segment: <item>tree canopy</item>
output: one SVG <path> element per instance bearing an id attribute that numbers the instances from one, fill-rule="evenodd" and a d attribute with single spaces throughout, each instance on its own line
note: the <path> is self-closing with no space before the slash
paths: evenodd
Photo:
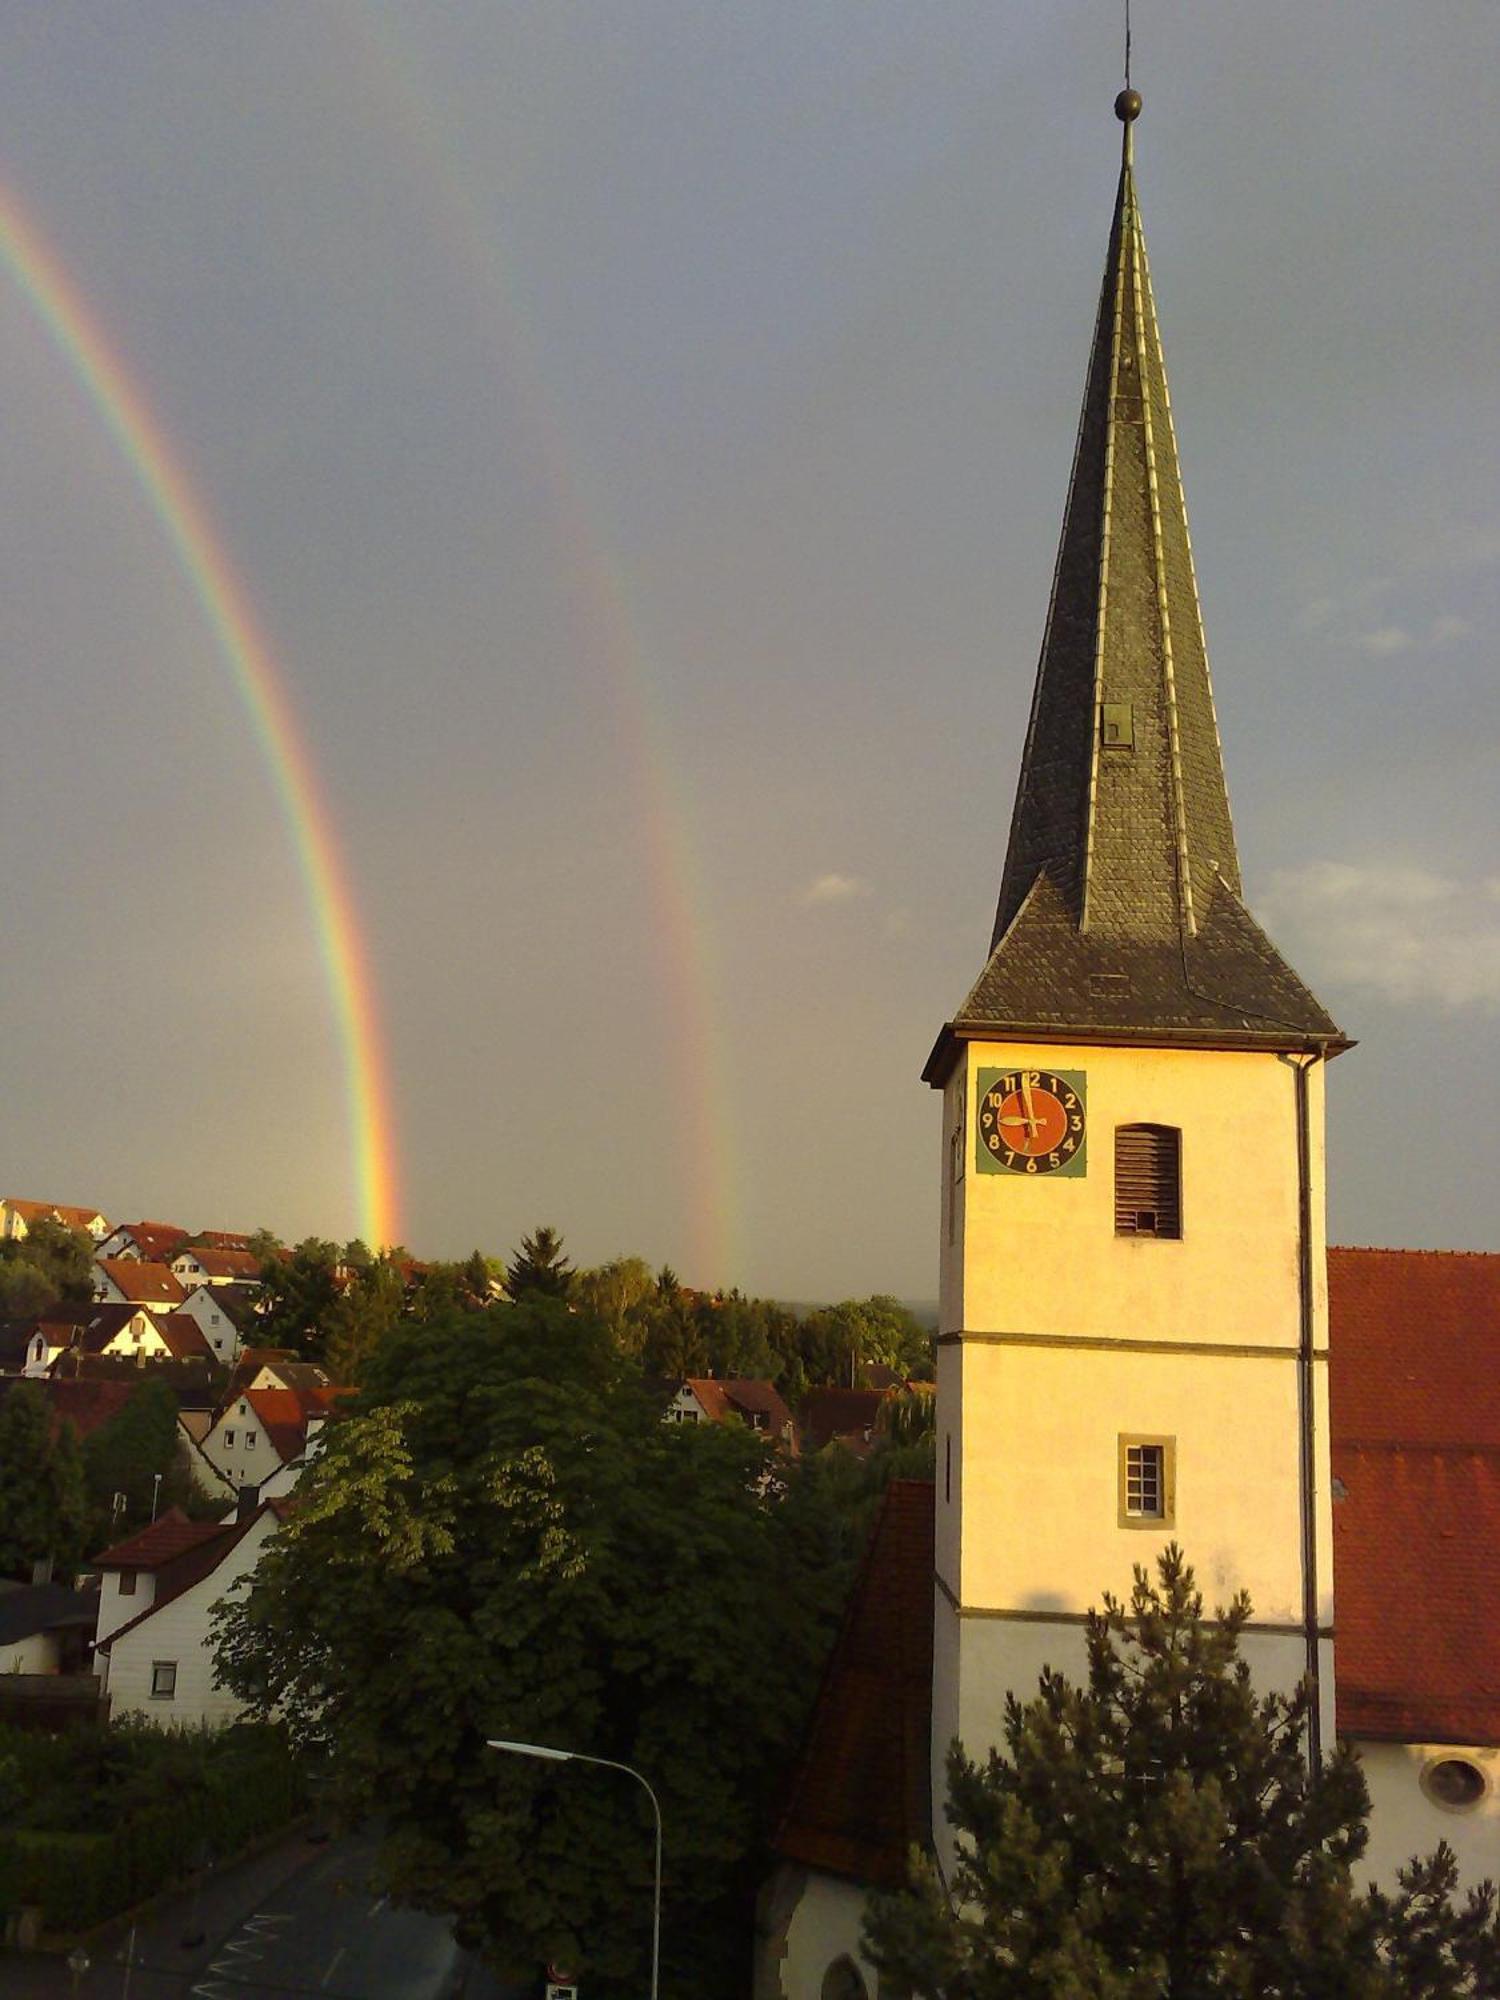
<path id="1" fill-rule="evenodd" d="M 87 1506 L 82 1460 L 73 1426 L 65 1425 L 54 1434 L 45 1395 L 37 1383 L 23 1380 L 11 1384 L 0 1402 L 0 1576 L 29 1581 L 33 1563 L 50 1560 L 60 1572 L 70 1573 L 85 1553 Z"/>
<path id="2" fill-rule="evenodd" d="M 1310 1692 L 1256 1694 L 1238 1644 L 1251 1607 L 1243 1595 L 1210 1622 L 1180 1550 L 1164 1552 L 1155 1584 L 1138 1568 L 1128 1608 L 1109 1598 L 1089 1622 L 1087 1686 L 1045 1671 L 1035 1700 L 1008 1699 L 1004 1745 L 976 1764 L 956 1744 L 949 1753 L 950 1819 L 959 1837 L 956 1870 L 946 1892 L 930 1863 L 916 1862 L 910 1891 L 876 1900 L 866 1939 L 874 1961 L 899 1989 L 930 2000 L 1214 2000 L 1214 1996 L 1427 2000 L 1500 1991 L 1500 1934 L 1489 1884 L 1454 1909 L 1455 1861 L 1447 1848 L 1407 1871 L 1398 1897 L 1357 1890 L 1353 1873 L 1366 1845 L 1367 1792 L 1355 1753 L 1342 1745 L 1314 1776 L 1304 1747 Z"/>
<path id="3" fill-rule="evenodd" d="M 0 1239 L 0 1319 L 26 1317 L 59 1300 L 83 1302 L 92 1296 L 94 1246 L 85 1232 L 69 1228 L 48 1218 L 38 1218 L 23 1239 Z"/>
<path id="4" fill-rule="evenodd" d="M 504 1757 L 483 1747 L 491 1736 L 552 1744 L 626 1762 L 644 1773 L 661 1797 L 666 1829 L 665 1991 L 687 1996 L 715 1990 L 749 1952 L 744 1929 L 777 1771 L 794 1750 L 831 1632 L 841 1585 L 836 1523 L 801 1488 L 762 1497 L 767 1445 L 740 1426 L 670 1426 L 609 1333 L 593 1316 L 536 1293 L 433 1328 L 399 1328 L 374 1355 L 362 1392 L 299 1491 L 300 1506 L 222 1619 L 221 1672 L 237 1694 L 329 1746 L 336 1791 L 351 1811 L 378 1809 L 388 1828 L 384 1866 L 392 1889 L 423 1907 L 452 1912 L 464 1933 L 520 1967 L 563 1958 L 611 1990 L 641 1982 L 648 1949 L 652 1851 L 649 1809 L 637 1786 L 602 1771 Z"/>

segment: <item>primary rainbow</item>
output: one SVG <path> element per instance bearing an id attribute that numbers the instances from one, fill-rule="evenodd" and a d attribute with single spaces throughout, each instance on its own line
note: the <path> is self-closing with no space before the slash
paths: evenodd
<path id="1" fill-rule="evenodd" d="M 295 847 L 338 1030 L 361 1233 L 375 1247 L 399 1241 L 397 1180 L 390 1093 L 370 969 L 351 887 L 311 758 L 277 665 L 211 520 L 152 412 L 77 290 L 11 192 L 0 183 L 0 257 L 116 442 L 161 528 L 231 671 L 266 761 Z"/>

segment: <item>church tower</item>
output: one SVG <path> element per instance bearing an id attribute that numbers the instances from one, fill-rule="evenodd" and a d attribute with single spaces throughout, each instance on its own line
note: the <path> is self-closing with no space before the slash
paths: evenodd
<path id="1" fill-rule="evenodd" d="M 1174 1539 L 1183 1546 L 1211 1608 L 1243 1586 L 1254 1604 L 1244 1652 L 1262 1686 L 1317 1675 L 1322 1736 L 1331 1736 L 1333 1631 L 1324 1214 L 1323 1067 L 1350 1043 L 1244 908 L 1164 368 L 1131 162 L 1138 94 L 1119 97 L 1123 157 L 1067 502 L 988 961 L 934 1047 L 923 1078 L 944 1095 L 941 1309 L 938 1355 L 932 1819 L 942 1841 L 946 1745 L 957 1736 L 975 1756 L 1002 1739 L 1005 1694 L 1033 1695 L 1043 1664 L 1082 1674 L 1084 1613 Z"/>

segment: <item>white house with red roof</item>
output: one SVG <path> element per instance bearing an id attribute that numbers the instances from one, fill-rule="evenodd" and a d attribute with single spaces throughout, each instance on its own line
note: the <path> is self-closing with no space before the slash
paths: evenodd
<path id="1" fill-rule="evenodd" d="M 348 1392 L 338 1387 L 305 1385 L 297 1387 L 246 1387 L 235 1392 L 217 1413 L 200 1446 L 204 1456 L 237 1491 L 250 1486 L 258 1488 L 284 1470 L 305 1461 L 338 1397 Z"/>
<path id="2" fill-rule="evenodd" d="M 120 1303 L 157 1309 L 175 1310 L 184 1303 L 186 1292 L 168 1265 L 129 1257 L 112 1257 L 97 1259 L 94 1266 L 94 1297 L 101 1303 Z"/>
<path id="3" fill-rule="evenodd" d="M 250 1250 L 197 1243 L 184 1246 L 171 1261 L 171 1269 L 186 1289 L 197 1286 L 260 1285 L 262 1261 Z"/>
<path id="4" fill-rule="evenodd" d="M 666 1408 L 665 1420 L 672 1423 L 721 1423 L 735 1419 L 795 1456 L 797 1449 L 797 1433 L 792 1414 L 776 1387 L 768 1381 L 751 1378 L 706 1378 L 682 1378 Z"/>
<path id="5" fill-rule="evenodd" d="M 188 1283 L 186 1296 L 179 1309 L 196 1320 L 218 1361 L 232 1367 L 241 1353 L 247 1327 L 254 1327 L 261 1287 L 235 1283 L 216 1284 Z"/>
<path id="6" fill-rule="evenodd" d="M 283 1513 L 279 1502 L 249 1507 L 241 1517 L 218 1523 L 191 1523 L 177 1510 L 92 1560 L 102 1577 L 95 1657 L 114 1720 L 132 1714 L 162 1727 L 227 1724 L 243 1711 L 237 1699 L 215 1684 L 211 1618 L 214 1607 L 238 1581 L 252 1572 Z"/>
<path id="7" fill-rule="evenodd" d="M 175 1224 L 144 1220 L 115 1226 L 100 1243 L 96 1255 L 102 1259 L 127 1258 L 149 1263 L 169 1263 L 188 1239 L 191 1233 Z"/>
<path id="8" fill-rule="evenodd" d="M 48 1203 L 21 1198 L 7 1197 L 0 1200 L 0 1239 L 17 1241 L 26 1239 L 32 1225 L 39 1220 L 53 1221 L 64 1227 L 87 1234 L 96 1245 L 108 1236 L 111 1225 L 102 1213 L 86 1206 Z"/>

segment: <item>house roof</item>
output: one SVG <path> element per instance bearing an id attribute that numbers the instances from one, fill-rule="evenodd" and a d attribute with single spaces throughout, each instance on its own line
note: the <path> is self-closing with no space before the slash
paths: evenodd
<path id="1" fill-rule="evenodd" d="M 179 1258 L 192 1257 L 208 1277 L 259 1284 L 262 1266 L 259 1258 L 247 1250 L 236 1248 L 222 1248 L 201 1244 L 186 1244 L 176 1253 Z"/>
<path id="2" fill-rule="evenodd" d="M 148 1261 L 168 1262 L 188 1239 L 190 1233 L 176 1224 L 158 1221 L 143 1220 L 136 1222 L 118 1224 L 112 1234 L 127 1233 L 136 1245 L 143 1260 Z"/>
<path id="3" fill-rule="evenodd" d="M 0 1645 L 12 1644 L 37 1634 L 66 1627 L 80 1627 L 92 1631 L 97 1623 L 99 1596 L 98 1586 L 81 1591 L 51 1582 L 27 1586 L 0 1594 Z"/>
<path id="4" fill-rule="evenodd" d="M 97 1260 L 98 1266 L 120 1290 L 126 1299 L 141 1304 L 163 1303 L 173 1305 L 180 1304 L 187 1294 L 168 1264 L 128 1258 L 106 1258 Z"/>
<path id="5" fill-rule="evenodd" d="M 1331 1248 L 1328 1255 L 1333 1430 L 1336 1440 L 1414 1445 L 1478 1445 L 1500 1448 L 1500 1254 Z"/>
<path id="6" fill-rule="evenodd" d="M 224 1522 L 190 1521 L 180 1508 L 174 1506 L 147 1527 L 89 1559 L 90 1568 L 157 1571 L 172 1563 L 189 1550 L 224 1533 Z"/>
<path id="7" fill-rule="evenodd" d="M 750 1421 L 758 1416 L 765 1419 L 764 1429 L 780 1438 L 793 1426 L 791 1411 L 773 1383 L 753 1378 L 684 1378 L 684 1384 L 692 1391 L 707 1414 L 717 1422 L 731 1415 Z"/>
<path id="8" fill-rule="evenodd" d="M 0 1321 L 0 1372 L 15 1373 L 25 1365 L 31 1343 L 37 1330 L 35 1319 Z"/>
<path id="9" fill-rule="evenodd" d="M 184 1361 L 197 1360 L 212 1361 L 214 1357 L 212 1348 L 197 1321 L 192 1315 L 181 1311 L 170 1311 L 153 1316 L 153 1323 L 174 1359 Z"/>
<path id="10" fill-rule="evenodd" d="M 836 1437 L 861 1439 L 878 1424 L 881 1410 L 891 1392 L 883 1389 L 820 1388 L 808 1392 L 802 1403 L 801 1416 L 806 1439 L 813 1450 L 821 1450 Z"/>
<path id="11" fill-rule="evenodd" d="M 776 1850 L 789 1860 L 881 1887 L 903 1886 L 909 1846 L 931 1841 L 929 1775 L 933 1614 L 934 1487 L 928 1482 L 893 1481 L 886 1491 L 823 1682 L 775 1840 Z"/>
<path id="12" fill-rule="evenodd" d="M 1343 1733 L 1362 1737 L 1471 1744 L 1500 1742 L 1500 1262 L 1500 1255 L 1337 1248 L 1329 1252 L 1330 1395 L 1333 1454 L 1338 1725 Z"/>
<path id="13" fill-rule="evenodd" d="M 43 1219 L 55 1219 L 67 1227 L 87 1231 L 95 1224 L 107 1220 L 100 1211 L 88 1207 L 35 1201 L 20 1198 L 6 1197 L 0 1200 L 0 1206 L 9 1209 L 28 1224 Z"/>
<path id="14" fill-rule="evenodd" d="M 82 1328 L 77 1345 L 85 1354 L 96 1355 L 102 1353 L 124 1328 L 139 1317 L 153 1324 L 152 1317 L 142 1306 L 132 1303 L 108 1302 L 94 1306 Z"/>
<path id="15" fill-rule="evenodd" d="M 249 1251 L 252 1238 L 247 1234 L 240 1232 L 205 1230 L 197 1233 L 185 1247 L 194 1248 L 201 1246 L 221 1250 Z"/>

